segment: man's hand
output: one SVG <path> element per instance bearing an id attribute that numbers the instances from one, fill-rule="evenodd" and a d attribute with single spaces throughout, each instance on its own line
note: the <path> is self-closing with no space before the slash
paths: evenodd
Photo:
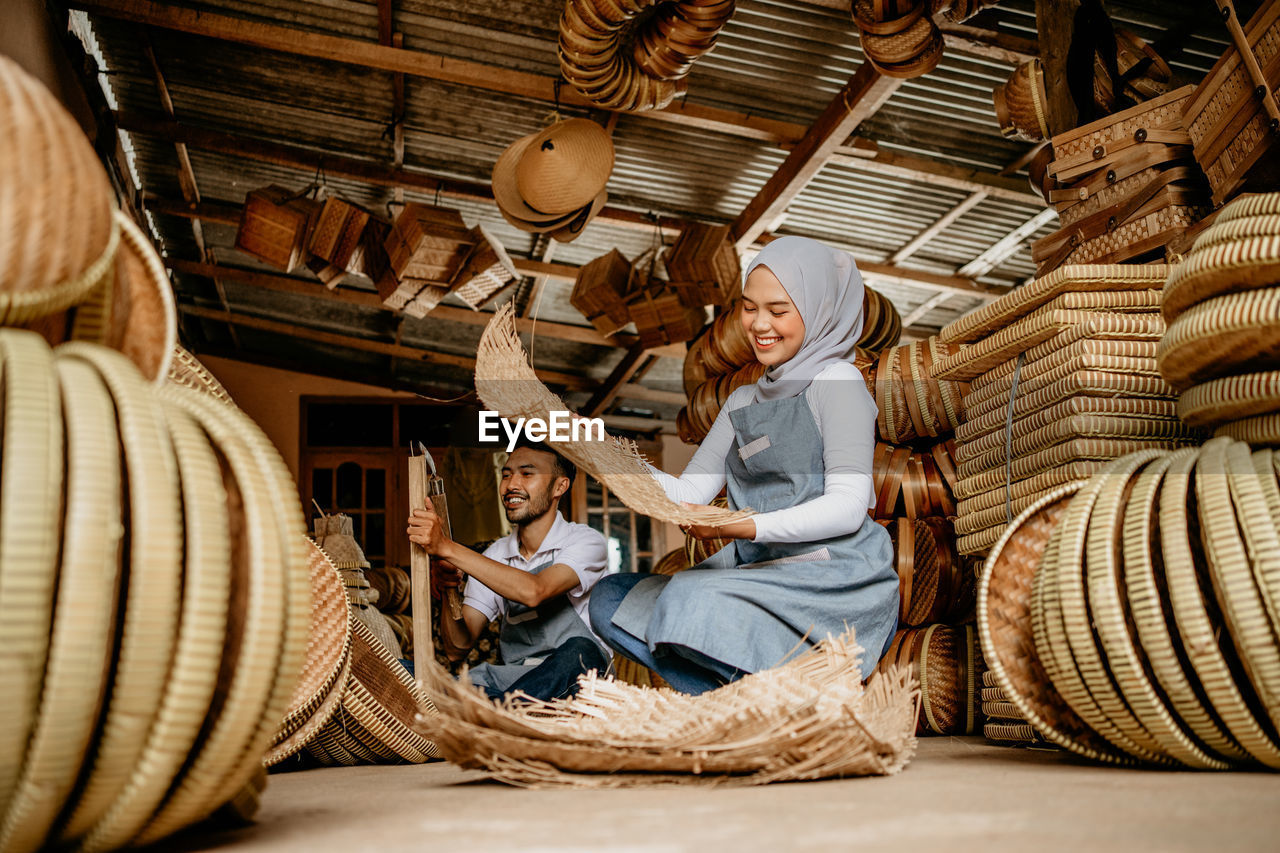
<path id="1" fill-rule="evenodd" d="M 424 509 L 414 509 L 408 521 L 407 533 L 411 542 L 422 547 L 430 554 L 447 558 L 454 544 L 445 531 L 443 522 L 430 505 Z"/>
<path id="2" fill-rule="evenodd" d="M 431 561 L 430 594 L 433 599 L 441 600 L 448 590 L 452 588 L 456 589 L 460 586 L 463 578 L 462 573 L 445 559 L 438 558 Z"/>
<path id="3" fill-rule="evenodd" d="M 755 538 L 756 532 L 755 522 L 750 518 L 717 526 L 701 524 L 691 524 L 681 525 L 681 529 L 688 535 L 700 540 L 723 539 L 744 539 L 751 540 Z M 689 509 L 710 509 L 714 507 L 694 505 L 683 501 L 682 506 Z"/>

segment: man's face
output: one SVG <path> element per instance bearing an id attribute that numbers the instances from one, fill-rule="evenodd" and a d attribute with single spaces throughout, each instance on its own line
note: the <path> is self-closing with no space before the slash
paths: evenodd
<path id="1" fill-rule="evenodd" d="M 502 470 L 500 486 L 500 495 L 507 519 L 511 524 L 522 524 L 532 522 L 550 511 L 555 500 L 559 495 L 557 485 L 560 479 L 554 472 L 554 458 L 552 454 L 521 446 L 512 452 Z"/>

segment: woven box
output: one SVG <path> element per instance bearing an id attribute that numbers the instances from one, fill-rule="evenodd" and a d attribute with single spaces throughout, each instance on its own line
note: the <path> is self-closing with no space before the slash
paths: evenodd
<path id="1" fill-rule="evenodd" d="M 471 231 L 477 242 L 477 247 L 455 277 L 450 290 L 473 310 L 480 310 L 482 306 L 519 277 L 514 263 L 497 237 L 481 225 Z"/>
<path id="2" fill-rule="evenodd" d="M 480 239 L 476 233 L 466 227 L 458 211 L 416 203 L 408 203 L 395 219 L 385 245 L 393 269 L 398 280 L 415 279 L 445 284 L 451 283 L 470 256 Z"/>
<path id="3" fill-rule="evenodd" d="M 740 261 L 732 239 L 730 226 L 701 223 L 689 223 L 666 255 L 665 262 L 669 278 L 676 288 L 682 303 L 689 307 L 702 307 L 709 304 L 726 306 L 738 291 L 741 275 Z"/>
<path id="4" fill-rule="evenodd" d="M 580 267 L 570 299 L 571 304 L 586 317 L 601 334 L 610 335 L 622 329 L 631 320 L 626 301 L 632 285 L 632 265 L 620 251 L 614 249 Z"/>
<path id="5" fill-rule="evenodd" d="M 330 196 L 324 200 L 322 208 L 308 239 L 308 251 L 314 260 L 324 261 L 320 269 L 312 268 L 331 290 L 346 273 L 358 250 L 365 227 L 370 217 L 368 212 L 336 196 Z"/>
<path id="6" fill-rule="evenodd" d="M 302 261 L 309 232 L 320 212 L 321 204 L 313 199 L 299 197 L 296 193 L 279 186 L 273 185 L 247 193 L 235 242 L 236 249 L 253 256 L 272 266 L 287 272 L 294 270 Z"/>
<path id="7" fill-rule="evenodd" d="M 648 348 L 689 341 L 701 330 L 706 320 L 703 307 L 688 307 L 677 291 L 665 282 L 655 281 L 649 286 L 641 289 L 628 298 L 626 305 L 630 318 L 635 324 L 641 343 Z"/>
<path id="8" fill-rule="evenodd" d="M 1276 144 L 1277 133 L 1270 128 L 1270 120 L 1237 46 L 1231 45 L 1213 67 L 1184 106 L 1184 121 L 1194 145 L 1195 157 L 1209 178 L 1214 204 L 1221 204 L 1250 182 L 1260 189 L 1274 189 L 1280 174 L 1280 158 Z M 1272 0 L 1263 6 L 1242 29 L 1273 96 L 1280 83 L 1280 0 Z"/>

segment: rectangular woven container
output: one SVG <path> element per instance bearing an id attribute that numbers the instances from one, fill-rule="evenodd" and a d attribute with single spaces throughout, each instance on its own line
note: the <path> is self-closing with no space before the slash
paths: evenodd
<path id="1" fill-rule="evenodd" d="M 458 211 L 410 202 L 397 215 L 385 243 L 392 268 L 399 279 L 417 279 L 443 284 L 451 283 L 478 243 L 477 237 L 466 227 Z"/>
<path id="2" fill-rule="evenodd" d="M 1270 120 L 1237 48 L 1233 43 L 1211 69 L 1184 107 L 1184 121 L 1194 146 L 1195 157 L 1208 177 L 1214 203 L 1220 205 L 1246 184 L 1255 171 L 1259 189 L 1274 189 L 1280 172 L 1280 150 L 1275 133 L 1269 129 Z M 1269 0 L 1242 28 L 1272 93 L 1280 86 L 1280 0 Z"/>
<path id="3" fill-rule="evenodd" d="M 303 197 L 283 187 L 272 185 L 248 193 L 243 207 L 235 244 L 237 249 L 283 271 L 290 272 L 302 263 L 309 233 L 319 215 L 321 204 L 313 199 Z"/>
<path id="4" fill-rule="evenodd" d="M 610 335 L 620 330 L 630 322 L 626 301 L 633 287 L 633 265 L 617 248 L 580 266 L 570 298 L 571 304 L 586 317 L 601 334 Z"/>
<path id="5" fill-rule="evenodd" d="M 689 307 L 702 307 L 706 305 L 727 305 L 739 291 L 741 274 L 740 262 L 732 237 L 730 226 L 694 222 L 687 225 L 666 255 L 665 262 L 669 277 L 683 303 Z"/>

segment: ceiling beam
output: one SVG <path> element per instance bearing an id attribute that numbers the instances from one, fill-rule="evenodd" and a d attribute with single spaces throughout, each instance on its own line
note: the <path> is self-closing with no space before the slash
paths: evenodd
<path id="1" fill-rule="evenodd" d="M 589 417 L 599 416 L 618 395 L 622 387 L 629 382 L 649 353 L 641 343 L 636 343 L 629 348 L 607 378 L 582 409 L 582 413 Z"/>
<path id="2" fill-rule="evenodd" d="M 652 388 L 633 382 L 628 382 L 620 388 L 618 396 L 622 398 L 639 400 L 650 402 L 682 406 L 688 404 L 688 399 L 683 393 Z"/>
<path id="3" fill-rule="evenodd" d="M 858 171 L 919 182 L 934 186 L 973 192 L 982 191 L 995 198 L 1042 207 L 1045 201 L 1033 192 L 1024 180 L 1006 177 L 949 163 L 921 158 L 890 151 L 877 145 L 872 154 L 864 144 L 855 146 L 840 146 L 830 158 L 830 162 Z"/>
<path id="4" fill-rule="evenodd" d="M 897 264 L 909 257 L 966 213 L 987 197 L 987 192 L 979 191 L 971 194 L 930 225 L 921 231 L 907 243 L 897 250 L 890 258 L 890 263 Z"/>
<path id="5" fill-rule="evenodd" d="M 749 246 L 785 213 L 786 208 L 823 167 L 830 156 L 866 118 L 872 116 L 904 81 L 882 75 L 865 61 L 829 104 L 775 172 L 734 221 L 731 226 L 739 251 Z"/>
<path id="6" fill-rule="evenodd" d="M 1039 56 L 1039 45 L 1035 40 L 1008 33 L 964 23 L 953 23 L 936 16 L 935 21 L 943 33 L 945 47 L 963 53 L 1007 63 L 1011 65 L 1019 65 Z"/>
<path id="7" fill-rule="evenodd" d="M 964 277 L 977 277 L 988 273 L 1020 249 L 1023 244 L 1037 231 L 1057 217 L 1056 209 L 1048 208 L 1026 221 L 994 244 L 973 260 L 966 264 L 957 271 L 957 275 Z"/>
<path id="8" fill-rule="evenodd" d="M 70 0 L 68 6 L 96 15 L 292 54 L 472 87 L 520 97 L 583 107 L 595 106 L 570 87 L 562 87 L 557 99 L 556 84 L 557 78 L 453 58 L 416 49 L 406 49 L 277 24 L 141 0 Z M 638 118 L 666 122 L 769 142 L 782 142 L 798 140 L 805 132 L 802 125 L 681 101 L 666 108 L 633 114 Z"/>
<path id="9" fill-rule="evenodd" d="M 362 307 L 392 312 L 383 306 L 380 298 L 373 292 L 342 286 L 332 290 L 325 288 L 318 282 L 285 275 L 248 270 L 228 266 L 204 264 L 165 256 L 164 265 L 175 273 L 236 282 L 265 290 L 341 302 Z M 560 340 L 613 348 L 633 346 L 638 340 L 637 336 L 620 333 L 606 338 L 591 327 L 583 327 L 543 320 L 536 323 L 528 319 L 517 319 L 517 329 L 524 334 L 533 333 Z M 493 314 L 447 305 L 439 305 L 426 316 L 433 320 L 443 320 L 478 326 L 487 325 Z"/>
<path id="10" fill-rule="evenodd" d="M 925 317 L 928 313 L 951 297 L 951 293 L 947 291 L 940 291 L 922 303 L 906 315 L 902 317 L 901 322 L 904 329 L 912 327 L 917 322 Z"/>
<path id="11" fill-rule="evenodd" d="M 412 360 L 451 366 L 474 371 L 476 358 L 434 351 L 406 345 L 357 337 L 339 332 L 326 331 L 281 320 L 187 304 L 179 304 L 178 310 L 187 315 L 325 344 Z M 541 381 L 576 390 L 587 390 L 598 386 L 592 378 L 550 370 L 534 369 Z"/>
<path id="12" fill-rule="evenodd" d="M 140 113 L 117 111 L 112 114 L 118 128 L 230 157 L 244 158 L 313 174 L 321 168 L 326 175 L 389 188 L 409 188 L 441 196 L 494 203 L 490 184 L 441 178 L 419 171 L 387 166 L 380 163 L 277 142 L 250 138 L 202 128 Z M 616 224 L 652 232 L 656 223 L 649 213 L 604 206 L 596 218 Z M 676 235 L 684 223 L 673 218 L 661 217 L 657 223 L 667 232 Z"/>

